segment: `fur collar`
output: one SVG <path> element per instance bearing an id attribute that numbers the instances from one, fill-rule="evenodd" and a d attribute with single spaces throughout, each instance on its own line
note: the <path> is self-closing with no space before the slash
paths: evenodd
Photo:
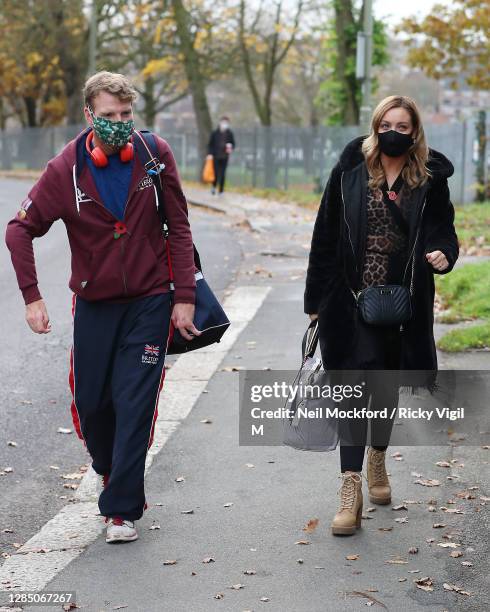
<path id="1" fill-rule="evenodd" d="M 354 168 L 364 161 L 364 157 L 361 148 L 362 142 L 368 135 L 364 135 L 355 138 L 347 144 L 341 154 L 339 162 L 342 171 L 347 171 Z M 445 155 L 433 149 L 429 148 L 429 157 L 427 165 L 432 175 L 433 179 L 439 178 L 447 178 L 453 175 L 454 169 L 453 165 Z"/>

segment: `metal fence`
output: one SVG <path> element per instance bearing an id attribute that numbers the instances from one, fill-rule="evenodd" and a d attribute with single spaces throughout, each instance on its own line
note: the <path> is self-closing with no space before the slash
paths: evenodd
<path id="1" fill-rule="evenodd" d="M 345 144 L 360 133 L 358 127 L 320 127 L 316 128 L 274 127 L 268 128 L 258 127 L 234 129 L 237 145 L 230 162 L 227 177 L 229 184 L 288 189 L 322 190 L 330 172 Z M 42 169 L 49 160 L 61 150 L 65 143 L 76 136 L 84 126 L 61 126 L 48 128 L 21 128 L 0 132 L 0 169 Z M 467 203 L 473 201 L 475 192 L 475 120 L 471 119 L 464 122 L 441 125 L 429 125 L 425 127 L 429 145 L 447 155 L 454 165 L 455 172 L 449 183 L 454 203 Z M 181 176 L 186 179 L 194 180 L 198 177 L 200 166 L 197 144 L 197 135 L 195 131 L 169 132 L 160 134 L 169 142 L 176 158 Z"/>

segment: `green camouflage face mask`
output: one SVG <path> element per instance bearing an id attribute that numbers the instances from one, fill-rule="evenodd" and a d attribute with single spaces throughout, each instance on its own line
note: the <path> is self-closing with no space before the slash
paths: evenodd
<path id="1" fill-rule="evenodd" d="M 93 128 L 94 132 L 101 141 L 108 145 L 116 147 L 121 147 L 129 142 L 131 135 L 134 130 L 134 120 L 122 121 L 112 121 L 106 118 L 96 116 L 89 106 L 88 109 L 93 121 Z"/>

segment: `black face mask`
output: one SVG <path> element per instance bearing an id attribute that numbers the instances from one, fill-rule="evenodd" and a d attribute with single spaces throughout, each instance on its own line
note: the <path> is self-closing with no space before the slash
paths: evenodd
<path id="1" fill-rule="evenodd" d="M 398 132 L 394 130 L 389 130 L 389 131 L 378 133 L 378 138 L 380 150 L 388 156 L 393 157 L 398 157 L 406 153 L 413 143 L 413 139 L 411 135 Z"/>

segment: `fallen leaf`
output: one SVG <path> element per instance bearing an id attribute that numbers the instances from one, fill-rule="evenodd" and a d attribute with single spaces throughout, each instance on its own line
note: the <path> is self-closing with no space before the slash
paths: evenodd
<path id="1" fill-rule="evenodd" d="M 309 545 L 310 543 L 309 541 L 305 540 L 298 540 L 300 541 L 296 541 L 295 544 L 300 545 Z"/>
<path id="2" fill-rule="evenodd" d="M 243 588 L 244 588 L 245 585 L 241 584 L 242 583 L 239 583 L 232 585 L 228 588 L 235 590 L 239 590 Z"/>
<path id="3" fill-rule="evenodd" d="M 254 575 L 256 574 L 256 570 L 250 569 L 252 570 L 245 570 L 243 573 L 246 575 Z"/>
<path id="4" fill-rule="evenodd" d="M 444 467 L 449 468 L 451 467 L 451 463 L 450 463 L 446 461 L 439 461 L 434 464 L 440 467 Z"/>
<path id="5" fill-rule="evenodd" d="M 445 528 L 446 526 L 446 524 L 442 523 L 434 523 L 433 526 L 433 528 Z"/>
<path id="6" fill-rule="evenodd" d="M 16 447 L 18 446 L 17 442 L 13 441 L 7 441 L 7 445 L 11 447 Z"/>
<path id="7" fill-rule="evenodd" d="M 224 593 L 218 592 L 220 593 L 216 593 L 214 596 L 215 599 L 223 599 L 224 597 Z"/>
<path id="8" fill-rule="evenodd" d="M 423 486 L 429 487 L 440 486 L 440 481 L 435 479 L 418 479 L 414 481 L 414 484 L 419 484 Z"/>
<path id="9" fill-rule="evenodd" d="M 251 463 L 247 463 L 244 465 L 248 468 L 254 468 L 255 466 L 255 465 Z"/>
<path id="10" fill-rule="evenodd" d="M 444 543 L 438 543 L 437 545 L 444 548 L 455 548 L 460 547 L 460 544 L 452 542 L 448 542 Z"/>
<path id="11" fill-rule="evenodd" d="M 62 475 L 62 478 L 65 479 L 82 479 L 83 477 L 83 473 L 77 472 L 79 473 L 71 473 Z"/>
<path id="12" fill-rule="evenodd" d="M 423 476 L 420 473 L 416 472 L 411 472 L 411 476 L 418 478 L 420 478 Z"/>
<path id="13" fill-rule="evenodd" d="M 186 479 L 182 476 L 180 476 L 175 478 L 175 482 L 184 482 L 185 480 Z"/>
<path id="14" fill-rule="evenodd" d="M 212 422 L 212 420 L 208 418 L 207 418 L 200 420 L 201 423 L 206 424 L 211 424 Z"/>
<path id="15" fill-rule="evenodd" d="M 449 509 L 445 507 L 440 507 L 440 511 L 441 510 L 446 513 L 455 514 L 464 514 L 464 511 L 461 509 L 457 508 L 453 508 Z"/>
<path id="16" fill-rule="evenodd" d="M 399 565 L 404 564 L 408 564 L 408 561 L 402 559 L 396 558 L 398 559 L 394 559 L 386 560 L 385 563 L 390 564 L 395 564 Z"/>
<path id="17" fill-rule="evenodd" d="M 416 584 L 416 587 L 422 590 L 429 592 L 433 591 L 433 579 L 429 577 L 423 577 L 425 578 L 414 579 L 414 583 Z"/>
<path id="18" fill-rule="evenodd" d="M 392 510 L 396 511 L 403 510 L 408 510 L 407 506 L 404 504 L 398 504 L 400 505 L 392 506 Z"/>
<path id="19" fill-rule="evenodd" d="M 379 527 L 378 530 L 384 532 L 389 532 L 393 530 L 393 527 Z"/>
<path id="20" fill-rule="evenodd" d="M 117 610 L 122 609 L 129 607 L 126 605 L 117 605 L 113 607 L 113 610 Z"/>
<path id="21" fill-rule="evenodd" d="M 71 610 L 80 608 L 77 604 L 73 602 L 70 602 L 63 605 L 62 608 L 64 611 L 68 612 Z"/>
<path id="22" fill-rule="evenodd" d="M 183 510 L 182 509 L 181 514 L 193 514 L 194 512 L 194 510 L 193 509 L 189 509 L 187 510 Z"/>
<path id="23" fill-rule="evenodd" d="M 225 508 L 233 506 L 233 502 L 228 502 L 224 504 L 223 503 L 223 507 L 225 507 Z"/>
<path id="24" fill-rule="evenodd" d="M 202 563 L 208 563 L 215 562 L 215 559 L 211 557 L 207 557 L 202 560 Z"/>
<path id="25" fill-rule="evenodd" d="M 463 556 L 463 553 L 460 551 L 451 551 L 450 553 L 450 557 L 454 558 L 458 558 Z"/>
<path id="26" fill-rule="evenodd" d="M 317 527 L 319 522 L 319 518 L 314 518 L 309 520 L 307 524 L 301 529 L 304 531 L 308 533 L 312 533 Z"/>
<path id="27" fill-rule="evenodd" d="M 359 559 L 359 554 L 353 554 L 351 555 L 347 555 L 345 558 L 348 560 L 355 560 Z"/>
<path id="28" fill-rule="evenodd" d="M 447 583 L 443 583 L 443 588 L 446 590 L 450 591 L 454 591 L 460 594 L 467 595 L 465 596 L 470 596 L 469 592 L 462 589 L 462 587 Z"/>
<path id="29" fill-rule="evenodd" d="M 149 526 L 149 530 L 160 530 L 160 525 L 156 524 Z"/>
<path id="30" fill-rule="evenodd" d="M 473 563 L 469 561 L 463 561 L 462 560 L 461 565 L 467 567 L 472 567 L 473 565 Z"/>
<path id="31" fill-rule="evenodd" d="M 351 592 L 347 592 L 346 595 L 366 598 L 369 601 L 365 604 L 368 605 L 374 605 L 375 603 L 381 606 L 382 608 L 387 609 L 386 605 L 372 596 L 365 592 L 357 591 L 353 591 Z"/>
<path id="32" fill-rule="evenodd" d="M 301 559 L 297 559 L 297 563 L 299 564 L 303 564 L 304 562 L 304 560 L 300 558 Z"/>
<path id="33" fill-rule="evenodd" d="M 430 512 L 436 512 L 437 510 L 438 509 L 434 506 L 429 506 L 427 510 Z"/>
<path id="34" fill-rule="evenodd" d="M 408 549 L 408 553 L 411 554 L 417 554 L 419 551 L 418 547 L 411 547 Z"/>
<path id="35" fill-rule="evenodd" d="M 400 523 L 408 523 L 408 517 L 402 517 L 398 518 L 394 518 L 395 522 Z"/>
<path id="36" fill-rule="evenodd" d="M 267 597 L 264 596 L 260 598 L 260 601 L 265 602 L 267 602 L 271 600 Z"/>
<path id="37" fill-rule="evenodd" d="M 77 489 L 79 485 L 74 483 L 65 483 L 64 482 L 63 487 L 67 489 L 75 490 Z"/>
<path id="38" fill-rule="evenodd" d="M 376 508 L 372 507 L 368 507 L 366 510 L 366 512 L 371 513 L 371 512 L 375 512 L 376 510 Z"/>
<path id="39" fill-rule="evenodd" d="M 407 580 L 407 578 L 405 577 L 401 577 L 403 578 L 398 578 L 398 581 L 401 582 L 406 582 Z"/>
<path id="40" fill-rule="evenodd" d="M 163 563 L 163 565 L 175 565 L 177 562 L 177 560 L 165 560 Z"/>
<path id="41" fill-rule="evenodd" d="M 71 429 L 67 428 L 60 427 L 57 429 L 57 433 L 68 434 L 69 434 L 73 433 Z"/>
<path id="42" fill-rule="evenodd" d="M 53 470 L 57 470 L 61 469 L 59 467 L 54 465 L 50 465 L 49 468 Z"/>

